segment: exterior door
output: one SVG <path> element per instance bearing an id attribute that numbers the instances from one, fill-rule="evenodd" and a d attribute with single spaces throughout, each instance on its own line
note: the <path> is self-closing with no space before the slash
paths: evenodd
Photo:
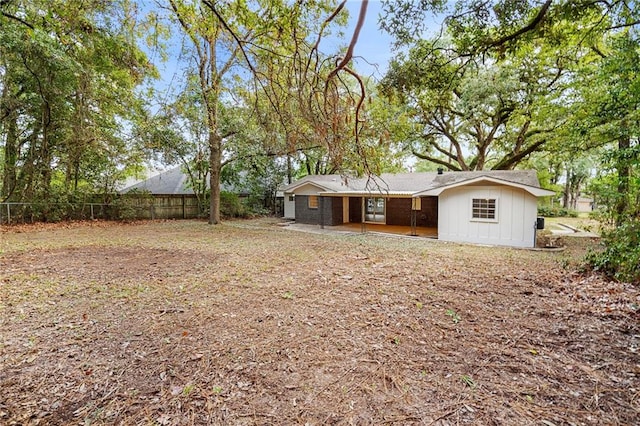
<path id="1" fill-rule="evenodd" d="M 364 202 L 365 222 L 380 223 L 385 223 L 385 199 L 381 197 L 374 197 L 370 198 L 365 198 Z"/>

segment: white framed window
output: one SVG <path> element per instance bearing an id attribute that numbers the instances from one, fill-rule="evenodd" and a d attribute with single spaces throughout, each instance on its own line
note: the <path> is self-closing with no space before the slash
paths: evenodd
<path id="1" fill-rule="evenodd" d="M 472 198 L 472 214 L 471 216 L 472 220 L 481 221 L 490 221 L 494 222 L 497 221 L 497 208 L 498 200 L 495 198 Z"/>

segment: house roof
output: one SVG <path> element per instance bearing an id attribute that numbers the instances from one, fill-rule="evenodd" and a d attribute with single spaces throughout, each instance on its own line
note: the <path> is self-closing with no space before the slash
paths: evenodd
<path id="1" fill-rule="evenodd" d="M 147 191 L 155 195 L 193 195 L 194 191 L 187 186 L 188 182 L 188 178 L 186 174 L 182 172 L 181 167 L 176 167 L 166 171 L 130 186 L 122 190 L 121 193 L 126 193 L 134 190 L 141 191 Z"/>
<path id="2" fill-rule="evenodd" d="M 123 189 L 119 193 L 126 193 L 134 190 L 141 191 L 147 191 L 152 194 L 157 195 L 194 195 L 193 189 L 188 186 L 189 182 L 188 175 L 182 171 L 182 167 L 176 167 L 166 171 Z M 221 191 L 235 192 L 241 194 L 247 191 L 229 184 L 221 183 Z M 207 180 L 206 184 L 209 189 L 209 181 Z"/>
<path id="3" fill-rule="evenodd" d="M 446 172 L 442 174 L 435 172 L 429 172 L 394 174 L 385 174 L 362 178 L 346 178 L 339 175 L 317 175 L 307 176 L 283 188 L 284 193 L 290 193 L 307 184 L 314 185 L 324 192 L 324 195 L 345 195 L 380 194 L 400 196 L 416 196 L 439 195 L 442 191 L 456 187 L 484 182 L 517 187 L 521 188 L 536 196 L 552 195 L 555 193 L 540 188 L 536 170 L 490 170 L 488 171 L 476 171 Z"/>
<path id="4" fill-rule="evenodd" d="M 465 180 L 456 180 L 446 183 L 442 183 L 437 186 L 414 194 L 415 197 L 424 196 L 438 196 L 444 191 L 448 189 L 476 184 L 489 183 L 501 185 L 505 185 L 522 189 L 535 196 L 547 196 L 554 195 L 555 192 L 540 188 L 536 178 L 536 185 L 532 185 L 528 183 L 516 182 L 518 181 L 504 179 L 492 176 L 480 175 L 481 176 L 470 177 Z"/>

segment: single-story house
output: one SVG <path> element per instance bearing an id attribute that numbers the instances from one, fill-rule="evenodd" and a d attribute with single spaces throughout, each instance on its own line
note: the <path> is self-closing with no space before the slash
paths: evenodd
<path id="1" fill-rule="evenodd" d="M 594 204 L 595 206 L 594 200 L 593 198 L 580 195 L 576 201 L 576 211 L 581 212 L 590 212 L 594 210 Z"/>
<path id="2" fill-rule="evenodd" d="M 188 185 L 188 176 L 182 171 L 181 167 L 175 167 L 126 187 L 119 192 L 121 196 L 128 197 L 129 202 L 136 210 L 136 216 L 140 218 L 184 219 L 198 217 L 200 213 L 197 197 L 194 192 Z"/>
<path id="3" fill-rule="evenodd" d="M 283 188 L 285 218 L 294 219 L 297 223 L 333 226 L 348 224 L 374 225 L 384 232 L 385 227 L 408 227 L 413 235 L 418 235 L 417 230 L 421 228 L 432 229 L 432 236 L 441 240 L 521 247 L 534 247 L 537 221 L 537 197 L 556 195 L 553 191 L 541 189 L 535 170 L 502 171 L 438 172 L 391 174 L 361 178 L 348 178 L 338 175 L 321 175 L 307 176 Z"/>

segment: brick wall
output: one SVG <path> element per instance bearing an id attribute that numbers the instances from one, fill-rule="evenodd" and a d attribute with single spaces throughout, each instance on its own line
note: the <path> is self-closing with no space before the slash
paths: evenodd
<path id="1" fill-rule="evenodd" d="M 325 225 L 334 226 L 339 225 L 343 223 L 343 197 L 324 197 L 324 211 Z"/>
<path id="2" fill-rule="evenodd" d="M 320 209 L 309 209 L 308 204 L 308 200 L 309 196 L 305 195 L 296 195 L 294 199 L 295 201 L 295 216 L 296 222 L 306 224 L 319 224 L 320 216 Z"/>
<path id="3" fill-rule="evenodd" d="M 386 225 L 407 226 L 411 226 L 411 212 L 412 200 L 409 198 L 388 198 L 386 206 Z"/>
<path id="4" fill-rule="evenodd" d="M 421 197 L 421 210 L 417 212 L 416 221 L 416 225 L 422 227 L 438 227 L 438 198 L 434 196 L 428 197 Z"/>
<path id="5" fill-rule="evenodd" d="M 308 195 L 295 195 L 295 216 L 296 222 L 306 224 L 315 224 L 320 225 L 322 221 L 325 226 L 333 226 L 342 224 L 342 198 L 338 197 L 319 197 L 317 210 L 308 208 Z"/>

